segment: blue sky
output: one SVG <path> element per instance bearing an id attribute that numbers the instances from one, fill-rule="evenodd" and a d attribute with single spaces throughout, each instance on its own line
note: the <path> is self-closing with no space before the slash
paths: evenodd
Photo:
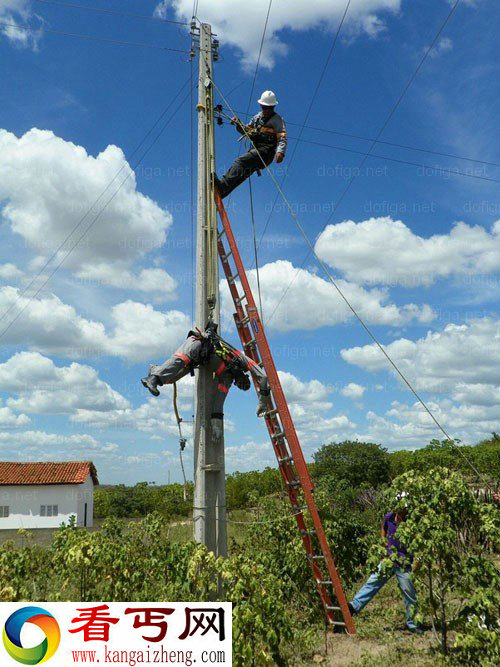
<path id="1" fill-rule="evenodd" d="M 6 460 L 93 459 L 104 483 L 180 480 L 170 388 L 156 401 L 138 383 L 149 362 L 159 362 L 179 345 L 192 322 L 191 142 L 190 65 L 187 54 L 153 47 L 190 50 L 187 28 L 160 20 L 190 20 L 192 1 L 107 0 L 90 6 L 153 17 L 157 20 L 90 11 L 39 0 L 0 0 L 0 56 L 4 64 L 0 103 L 0 194 L 1 218 L 0 297 L 3 345 L 0 361 L 0 456 Z M 346 4 L 344 0 L 274 2 L 250 109 L 263 89 L 274 89 L 290 135 L 287 160 L 273 167 L 305 230 L 347 296 L 453 437 L 474 443 L 498 428 L 500 363 L 498 313 L 500 246 L 499 162 L 499 47 L 494 35 L 500 13 L 492 0 L 461 1 L 380 138 L 412 149 L 378 142 L 360 170 L 362 155 L 339 149 L 366 152 L 371 142 L 311 128 L 375 138 L 453 4 L 447 1 L 353 0 L 293 159 L 296 139 Z M 253 180 L 258 237 L 269 222 L 259 253 L 264 312 L 269 338 L 307 459 L 325 442 L 354 438 L 376 441 L 390 449 L 422 447 L 440 433 L 401 384 L 325 278 L 280 199 L 268 174 Z M 199 0 L 198 17 L 213 24 L 221 43 L 221 60 L 214 66 L 217 84 L 237 112 L 246 112 L 269 0 L 254 2 Z M 255 396 L 232 390 L 226 404 L 227 471 L 255 469 L 275 464 L 264 424 L 255 418 Z M 233 194 L 228 209 L 249 270 L 254 260 L 247 185 Z M 66 245 L 31 288 L 29 283 L 98 198 L 87 225 L 114 194 L 91 229 L 45 285 L 45 280 L 71 245 Z M 182 87 L 182 92 L 164 119 L 182 105 L 134 173 L 138 144 Z M 222 172 L 240 148 L 234 130 L 226 124 L 217 128 L 217 162 Z M 182 413 L 188 421 L 192 412 L 192 383 L 187 379 L 181 387 Z M 226 292 L 221 288 L 225 335 L 236 344 Z M 121 45 L 57 34 L 53 31 L 129 42 Z M 333 206 L 354 173 L 352 185 L 335 212 Z M 192 468 L 192 441 L 187 448 L 187 470 Z M 285 288 L 294 281 L 277 309 Z"/>

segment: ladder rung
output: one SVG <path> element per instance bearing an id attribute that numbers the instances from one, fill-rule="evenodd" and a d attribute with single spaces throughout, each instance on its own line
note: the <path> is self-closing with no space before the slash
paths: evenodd
<path id="1" fill-rule="evenodd" d="M 271 439 L 275 440 L 283 438 L 285 434 L 284 433 L 282 430 L 271 435 Z"/>
<path id="2" fill-rule="evenodd" d="M 233 254 L 231 249 L 228 252 L 220 256 L 222 261 L 227 261 L 228 258 Z"/>
<path id="3" fill-rule="evenodd" d="M 227 280 L 229 284 L 234 284 L 237 277 L 239 277 L 239 275 L 237 272 L 236 274 L 227 276 Z"/>
<path id="4" fill-rule="evenodd" d="M 243 296 L 239 297 L 236 297 L 233 299 L 236 304 L 241 305 L 242 301 L 247 298 L 246 297 L 246 295 L 244 293 Z"/>
<path id="5" fill-rule="evenodd" d="M 224 234 L 225 236 L 225 231 L 224 229 L 220 229 L 222 230 L 218 231 L 218 238 L 221 238 Z"/>
<path id="6" fill-rule="evenodd" d="M 341 621 L 333 621 L 329 620 L 330 624 L 338 626 L 346 626 L 345 622 Z"/>
<path id="7" fill-rule="evenodd" d="M 324 607 L 328 610 L 342 611 L 340 610 L 342 609 L 338 606 L 327 605 Z"/>
<path id="8" fill-rule="evenodd" d="M 253 337 L 251 340 L 243 344 L 244 347 L 250 347 L 256 344 L 256 341 Z"/>
<path id="9" fill-rule="evenodd" d="M 310 535 L 315 534 L 315 532 L 314 530 L 310 530 L 302 529 L 301 528 L 300 533 L 305 536 L 306 535 Z M 321 583 L 323 582 L 319 582 L 317 583 Z"/>
<path id="10" fill-rule="evenodd" d="M 317 583 L 320 585 L 332 585 L 332 581 L 328 580 L 317 580 Z M 335 607 L 333 608 L 335 609 L 339 609 L 341 608 Z"/>
<path id="11" fill-rule="evenodd" d="M 316 560 L 319 559 L 325 559 L 325 557 L 322 553 L 321 555 L 313 555 L 312 558 Z"/>
<path id="12" fill-rule="evenodd" d="M 244 317 L 243 319 L 236 322 L 238 326 L 244 326 L 248 324 L 250 320 L 250 318 L 248 317 Z"/>
<path id="13" fill-rule="evenodd" d="M 299 487 L 301 483 L 300 484 L 300 480 L 296 479 L 292 480 L 287 482 L 288 485 L 294 487 Z"/>
<path id="14" fill-rule="evenodd" d="M 291 456 L 288 456 L 278 459 L 278 463 L 281 464 L 293 461 L 293 457 Z"/>
<path id="15" fill-rule="evenodd" d="M 278 413 L 278 409 L 276 408 L 272 408 L 274 409 L 269 410 L 264 413 L 266 417 L 267 416 L 272 416 Z"/>

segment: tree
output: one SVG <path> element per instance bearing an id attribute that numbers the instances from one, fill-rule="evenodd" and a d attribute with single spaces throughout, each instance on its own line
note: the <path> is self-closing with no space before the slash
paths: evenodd
<path id="1" fill-rule="evenodd" d="M 378 444 L 353 441 L 346 441 L 339 443 L 332 443 L 322 446 L 313 456 L 315 464 L 313 474 L 315 478 L 319 479 L 324 476 L 331 476 L 338 480 L 346 480 L 351 486 L 358 487 L 362 485 L 367 485 L 375 488 L 389 481 L 389 457 L 386 450 Z"/>
<path id="2" fill-rule="evenodd" d="M 441 651 L 447 656 L 449 649 L 449 629 L 459 632 L 455 650 L 467 656 L 467 664 L 493 665 L 498 663 L 500 640 L 496 631 L 500 600 L 500 577 L 493 563 L 493 550 L 500 543 L 500 524 L 497 509 L 491 504 L 480 502 L 469 489 L 463 476 L 442 466 L 421 474 L 411 471 L 395 479 L 389 494 L 388 505 L 397 510 L 408 509 L 408 518 L 398 526 L 398 538 L 414 557 L 419 578 L 426 587 L 428 607 L 434 632 L 440 634 Z M 477 649 L 476 654 L 467 650 L 472 646 Z"/>

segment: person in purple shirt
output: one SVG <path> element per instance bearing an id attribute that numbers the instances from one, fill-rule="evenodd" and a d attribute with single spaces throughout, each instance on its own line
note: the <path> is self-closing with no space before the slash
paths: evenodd
<path id="1" fill-rule="evenodd" d="M 389 580 L 395 574 L 404 600 L 406 616 L 406 624 L 409 631 L 418 634 L 422 634 L 423 630 L 414 620 L 417 610 L 417 600 L 415 588 L 411 576 L 413 557 L 400 542 L 396 536 L 398 525 L 407 518 L 407 508 L 387 513 L 384 517 L 381 529 L 381 536 L 387 540 L 387 552 L 389 556 L 397 555 L 392 567 L 392 571 L 383 574 L 381 563 L 375 572 L 371 574 L 367 581 L 348 604 L 351 615 L 357 615 Z M 402 500 L 406 495 L 405 491 L 399 495 L 398 500 Z"/>

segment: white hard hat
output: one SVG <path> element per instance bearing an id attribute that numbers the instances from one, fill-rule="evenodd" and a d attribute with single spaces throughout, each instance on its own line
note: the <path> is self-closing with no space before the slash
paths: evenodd
<path id="1" fill-rule="evenodd" d="M 265 106 L 274 106 L 278 104 L 276 97 L 274 92 L 270 90 L 265 90 L 262 94 L 259 100 L 258 99 L 258 104 Z"/>

